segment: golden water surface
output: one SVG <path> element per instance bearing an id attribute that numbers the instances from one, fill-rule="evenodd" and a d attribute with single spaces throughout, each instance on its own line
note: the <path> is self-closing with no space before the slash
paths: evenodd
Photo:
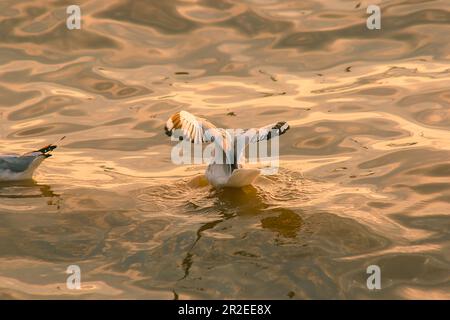
<path id="1" fill-rule="evenodd" d="M 275 0 L 77 1 L 82 11 L 81 31 L 66 29 L 66 7 L 74 1 L 29 1 L 1 0 L 0 5 L 0 153 L 22 153 L 66 137 L 37 171 L 33 181 L 0 184 L 0 298 L 153 298 L 170 299 L 215 298 L 332 299 L 361 298 L 450 298 L 450 1 Z M 169 155 L 174 144 L 164 133 L 164 123 L 171 114 L 182 109 L 207 118 L 222 128 L 259 127 L 276 121 L 288 121 L 292 128 L 280 138 L 280 169 L 277 175 L 260 177 L 253 187 L 218 191 L 192 181 L 206 166 L 173 164 Z M 369 30 L 366 26 L 368 4 L 381 5 L 381 30 Z M 68 265 L 80 265 L 82 290 L 68 290 L 66 283 Z M 380 266 L 382 290 L 369 290 L 366 285 L 368 265 Z"/>

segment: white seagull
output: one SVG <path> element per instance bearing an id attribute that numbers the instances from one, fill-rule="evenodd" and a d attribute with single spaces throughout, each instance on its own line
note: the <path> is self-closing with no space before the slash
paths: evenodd
<path id="1" fill-rule="evenodd" d="M 226 159 L 225 163 L 218 163 L 214 160 L 208 165 L 205 174 L 206 178 L 210 184 L 217 188 L 226 187 L 233 187 L 240 188 L 251 184 L 260 173 L 260 169 L 243 168 L 244 156 L 245 148 L 248 143 L 252 143 L 270 139 L 283 134 L 289 129 L 289 125 L 284 121 L 273 124 L 257 129 L 250 129 L 242 130 L 233 136 L 226 130 L 218 128 L 205 119 L 197 117 L 186 111 L 179 111 L 171 116 L 167 121 L 165 127 L 165 133 L 169 136 L 173 136 L 176 130 L 181 133 L 177 138 L 199 144 L 213 142 L 222 150 L 223 158 Z M 237 143 L 239 138 L 244 139 L 244 143 Z"/>
<path id="2" fill-rule="evenodd" d="M 51 152 L 58 146 L 51 144 L 35 151 L 29 152 L 25 154 L 21 155 L 12 154 L 10 155 L 0 155 L 0 182 L 5 181 L 12 181 L 27 180 L 32 179 L 33 174 L 38 167 L 43 161 L 45 159 L 51 156 Z"/>

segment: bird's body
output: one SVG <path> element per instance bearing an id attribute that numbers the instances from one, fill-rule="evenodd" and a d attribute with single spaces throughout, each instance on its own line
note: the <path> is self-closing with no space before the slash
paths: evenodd
<path id="1" fill-rule="evenodd" d="M 218 188 L 225 187 L 242 187 L 252 184 L 260 173 L 259 169 L 245 168 L 243 166 L 244 154 L 245 148 L 248 143 L 271 139 L 284 133 L 289 129 L 289 125 L 285 122 L 280 122 L 262 128 L 242 130 L 238 133 L 233 135 L 227 130 L 217 128 L 205 119 L 199 118 L 185 111 L 180 111 L 171 116 L 168 120 L 165 127 L 165 131 L 168 136 L 175 136 L 175 129 L 180 131 L 178 138 L 181 140 L 187 140 L 197 144 L 208 142 L 213 142 L 221 151 L 222 155 L 221 159 L 226 161 L 217 161 L 216 157 L 209 163 L 205 173 L 205 176 L 209 183 Z"/>
<path id="2" fill-rule="evenodd" d="M 45 159 L 51 156 L 50 152 L 54 150 L 57 147 L 54 145 L 49 145 L 38 150 L 34 151 L 21 155 L 0 155 L 0 181 L 16 181 L 32 179 L 32 177 L 35 171 L 43 161 Z"/>
<path id="3" fill-rule="evenodd" d="M 226 185 L 233 172 L 232 167 L 229 165 L 212 163 L 208 165 L 205 174 L 206 179 L 212 184 L 215 186 L 222 186 Z"/>

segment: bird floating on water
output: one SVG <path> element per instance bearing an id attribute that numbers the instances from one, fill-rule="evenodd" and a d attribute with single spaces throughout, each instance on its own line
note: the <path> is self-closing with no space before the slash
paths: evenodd
<path id="1" fill-rule="evenodd" d="M 5 181 L 14 181 L 27 180 L 31 179 L 35 171 L 44 160 L 52 156 L 51 152 L 58 147 L 54 144 L 50 144 L 37 150 L 26 153 L 22 155 L 13 154 L 5 155 L 0 155 L 0 182 Z M 66 137 L 62 137 L 59 141 L 63 140 Z"/>
<path id="2" fill-rule="evenodd" d="M 218 128 L 204 118 L 197 117 L 186 111 L 179 111 L 171 116 L 167 121 L 165 127 L 165 133 L 169 136 L 174 135 L 176 129 L 182 133 L 178 138 L 181 140 L 186 140 L 192 143 L 199 144 L 213 142 L 218 145 L 223 154 L 223 157 L 228 160 L 223 163 L 219 163 L 214 160 L 208 164 L 205 175 L 209 183 L 218 188 L 225 187 L 235 187 L 240 188 L 251 184 L 261 173 L 259 169 L 247 168 L 243 168 L 244 156 L 245 148 L 248 143 L 252 143 L 270 139 L 283 134 L 289 129 L 288 123 L 284 121 L 273 124 L 257 129 L 251 129 L 241 130 L 238 134 L 231 136 L 227 130 Z M 245 143 L 237 143 L 238 138 L 244 138 Z"/>

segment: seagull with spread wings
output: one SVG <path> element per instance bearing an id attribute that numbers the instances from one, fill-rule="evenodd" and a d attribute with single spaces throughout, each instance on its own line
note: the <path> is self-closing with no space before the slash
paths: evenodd
<path id="1" fill-rule="evenodd" d="M 179 111 L 171 116 L 167 121 L 165 127 L 165 133 L 169 136 L 173 136 L 177 131 L 182 133 L 177 137 L 181 140 L 186 140 L 196 144 L 208 143 L 213 142 L 219 147 L 223 154 L 223 158 L 226 159 L 225 163 L 213 161 L 208 165 L 205 174 L 207 180 L 215 187 L 241 187 L 252 184 L 252 183 L 260 173 L 259 169 L 243 168 L 243 161 L 246 144 L 267 140 L 283 134 L 289 129 L 289 125 L 284 121 L 273 124 L 257 129 L 253 129 L 242 130 L 236 135 L 230 135 L 229 131 L 215 127 L 212 123 L 203 118 L 197 117 L 186 111 Z M 244 139 L 245 143 L 238 143 L 238 139 Z"/>
<path id="2" fill-rule="evenodd" d="M 51 152 L 58 146 L 51 144 L 49 145 L 34 151 L 21 155 L 12 154 L 10 155 L 0 155 L 0 182 L 5 181 L 12 181 L 27 180 L 32 178 L 34 172 L 45 159 L 51 156 Z"/>

